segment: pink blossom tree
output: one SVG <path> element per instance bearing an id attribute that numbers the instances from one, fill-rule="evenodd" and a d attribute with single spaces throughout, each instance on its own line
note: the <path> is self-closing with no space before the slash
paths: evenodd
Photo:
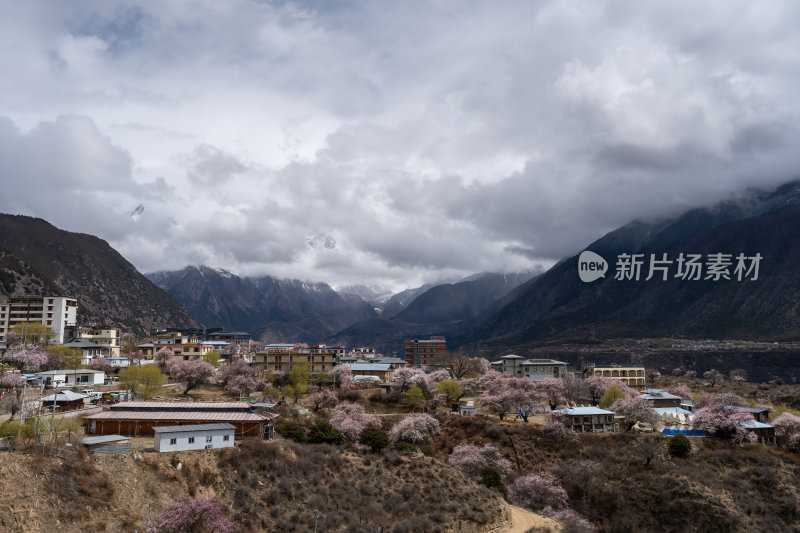
<path id="1" fill-rule="evenodd" d="M 202 360 L 184 360 L 179 357 L 173 357 L 167 362 L 167 367 L 169 372 L 175 380 L 185 383 L 184 395 L 198 386 L 203 384 L 212 383 L 214 378 L 215 370 L 214 366 Z"/>
<path id="2" fill-rule="evenodd" d="M 418 376 L 425 376 L 424 371 L 418 369 L 406 368 L 400 368 L 394 372 L 394 380 L 400 384 L 402 393 L 404 392 L 413 384 L 417 384 Z"/>
<path id="3" fill-rule="evenodd" d="M 335 392 L 328 388 L 315 387 L 309 398 L 314 405 L 314 411 L 317 411 L 322 408 L 336 405 L 338 398 Z"/>
<path id="4" fill-rule="evenodd" d="M 104 370 L 110 366 L 108 359 L 104 357 L 100 356 L 93 358 L 88 367 L 93 370 Z"/>
<path id="5" fill-rule="evenodd" d="M 555 410 L 560 405 L 566 401 L 565 394 L 566 392 L 563 380 L 558 378 L 548 378 L 534 383 L 535 394 L 549 403 L 551 410 Z"/>
<path id="6" fill-rule="evenodd" d="M 334 366 L 328 374 L 330 380 L 332 380 L 335 386 L 343 390 L 347 390 L 354 387 L 355 383 L 350 367 L 344 364 L 340 364 Z"/>
<path id="7" fill-rule="evenodd" d="M 225 386 L 225 390 L 235 397 L 246 396 L 253 392 L 260 391 L 269 385 L 268 381 L 262 377 L 256 374 L 241 374 L 229 379 Z"/>
<path id="8" fill-rule="evenodd" d="M 515 480 L 508 489 L 509 499 L 513 504 L 538 510 L 548 506 L 558 510 L 568 506 L 568 495 L 556 478 L 550 473 L 544 472 L 539 474 L 521 476 Z"/>
<path id="9" fill-rule="evenodd" d="M 527 378 L 517 378 L 494 371 L 491 371 L 480 380 L 485 389 L 479 400 L 479 405 L 486 407 L 498 415 L 502 421 L 507 413 L 518 413 L 526 423 L 528 415 L 536 409 L 537 400 L 535 383 Z"/>
<path id="10" fill-rule="evenodd" d="M 167 347 L 163 347 L 154 353 L 153 359 L 162 369 L 166 367 L 169 362 L 175 355 L 172 349 Z"/>
<path id="11" fill-rule="evenodd" d="M 5 389 L 0 394 L 0 399 L 4 408 L 10 411 L 10 416 L 12 419 L 21 408 L 22 404 L 22 391 L 25 385 L 26 381 L 25 377 L 21 373 L 13 372 L 6 372 L 0 376 L 0 388 Z"/>
<path id="12" fill-rule="evenodd" d="M 572 509 L 568 508 L 557 510 L 547 506 L 542 512 L 543 515 L 569 525 L 569 531 L 576 533 L 594 533 L 598 530 L 590 521 L 580 514 Z"/>
<path id="13" fill-rule="evenodd" d="M 150 521 L 154 524 L 147 528 L 148 533 L 182 533 L 207 531 L 217 533 L 233 533 L 236 529 L 234 523 L 225 516 L 222 505 L 216 496 L 209 498 L 202 496 L 192 497 L 188 495 L 183 495 L 173 500 L 165 510 Z"/>
<path id="14" fill-rule="evenodd" d="M 610 410 L 624 418 L 624 422 L 627 426 L 629 432 L 637 422 L 647 423 L 653 426 L 657 424 L 659 420 L 658 415 L 653 411 L 651 403 L 640 396 L 619 399 L 611 405 Z"/>
<path id="15" fill-rule="evenodd" d="M 487 373 L 491 369 L 491 365 L 489 361 L 482 357 L 475 357 L 475 371 L 479 374 L 483 375 Z"/>
<path id="16" fill-rule="evenodd" d="M 478 387 L 478 380 L 475 378 L 463 378 L 458 381 L 464 396 L 471 396 L 476 394 Z"/>
<path id="17" fill-rule="evenodd" d="M 742 406 L 747 404 L 741 396 L 731 392 L 725 392 L 723 393 L 701 395 L 694 404 L 695 409 L 699 409 L 710 406 L 723 406 L 727 405 L 732 406 Z"/>
<path id="18" fill-rule="evenodd" d="M 502 473 L 508 473 L 511 469 L 511 462 L 505 458 L 497 447 L 489 444 L 483 446 L 479 446 L 463 443 L 455 447 L 448 460 L 448 464 L 476 479 L 478 478 L 480 470 L 486 466 L 495 468 Z"/>
<path id="19" fill-rule="evenodd" d="M 625 384 L 619 380 L 602 376 L 592 376 L 585 379 L 584 384 L 591 400 L 592 405 L 597 406 L 607 388 L 617 385 L 618 387 Z"/>
<path id="20" fill-rule="evenodd" d="M 541 427 L 542 434 L 546 437 L 556 441 L 572 441 L 580 439 L 577 433 L 567 425 L 567 416 L 561 413 L 551 413 L 547 418 L 546 423 Z"/>
<path id="21" fill-rule="evenodd" d="M 669 392 L 684 399 L 692 399 L 692 391 L 688 386 L 684 385 L 679 385 L 670 389 Z"/>
<path id="22" fill-rule="evenodd" d="M 798 416 L 788 412 L 784 412 L 771 423 L 786 436 L 786 444 L 789 449 L 796 451 L 800 451 L 800 416 Z"/>
<path id="23" fill-rule="evenodd" d="M 352 442 L 356 442 L 361 432 L 365 427 L 370 426 L 381 427 L 381 419 L 377 416 L 366 413 L 364 407 L 360 404 L 352 402 L 344 402 L 337 405 L 334 410 L 334 414 L 330 421 L 331 425 L 342 433 L 346 438 Z"/>
<path id="24" fill-rule="evenodd" d="M 307 343 L 299 342 L 300 343 L 295 343 L 292 348 L 292 351 L 296 353 L 300 352 L 304 352 L 304 351 L 309 349 L 309 345 Z"/>
<path id="25" fill-rule="evenodd" d="M 392 428 L 389 434 L 389 440 L 392 446 L 394 446 L 401 441 L 416 443 L 426 442 L 440 432 L 440 426 L 439 421 L 429 415 L 423 414 L 414 414 L 406 417 L 395 424 Z"/>
<path id="26" fill-rule="evenodd" d="M 47 353 L 36 345 L 29 345 L 20 344 L 8 349 L 2 358 L 15 367 L 21 370 L 29 369 L 34 371 L 47 363 Z"/>
<path id="27" fill-rule="evenodd" d="M 450 373 L 446 370 L 440 369 L 428 374 L 428 378 L 434 383 L 437 383 L 450 378 Z"/>
<path id="28" fill-rule="evenodd" d="M 753 432 L 752 432 L 742 425 L 754 420 L 752 415 L 747 411 L 731 409 L 719 404 L 714 404 L 702 408 L 697 411 L 693 419 L 693 427 L 699 429 L 705 429 L 715 436 L 731 441 L 735 444 L 741 444 L 747 442 L 753 442 L 757 439 Z"/>

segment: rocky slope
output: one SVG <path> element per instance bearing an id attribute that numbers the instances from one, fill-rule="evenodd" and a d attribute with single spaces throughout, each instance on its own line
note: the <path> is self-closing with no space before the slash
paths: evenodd
<path id="1" fill-rule="evenodd" d="M 0 215 L 0 297 L 16 293 L 57 293 L 77 297 L 79 301 L 79 312 L 82 319 L 115 324 L 144 335 L 153 327 L 182 326 L 186 327 L 199 325 L 176 300 L 154 285 L 105 241 L 91 235 L 68 232 L 57 228 L 42 219 L 15 215 Z"/>

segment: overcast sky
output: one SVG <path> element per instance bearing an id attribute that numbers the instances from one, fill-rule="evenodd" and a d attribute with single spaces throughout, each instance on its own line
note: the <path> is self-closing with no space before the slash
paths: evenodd
<path id="1" fill-rule="evenodd" d="M 603 234 L 635 218 L 664 216 L 729 197 L 749 187 L 769 187 L 799 176 L 800 3 L 792 1 L 527 1 L 262 2 L 239 0 L 144 2 L 18 2 L 0 0 L 0 211 L 40 216 L 61 228 L 102 236 L 142 271 L 178 269 L 190 264 L 206 264 L 244 274 L 266 274 L 342 284 L 375 283 L 398 288 L 481 271 L 516 271 L 548 264 L 578 251 Z"/>

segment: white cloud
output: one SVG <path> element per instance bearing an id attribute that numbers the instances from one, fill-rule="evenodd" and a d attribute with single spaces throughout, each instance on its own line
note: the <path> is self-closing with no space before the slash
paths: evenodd
<path id="1" fill-rule="evenodd" d="M 0 77 L 0 166 L 3 170 L 2 211 L 37 215 L 67 229 L 91 232 L 107 239 L 142 270 L 179 268 L 189 263 L 204 263 L 247 274 L 272 274 L 348 284 L 369 282 L 399 286 L 486 270 L 514 270 L 549 264 L 632 218 L 664 215 L 725 197 L 748 186 L 767 186 L 796 177 L 799 63 L 798 7 L 790 1 L 755 5 L 748 2 L 607 2 L 401 3 L 275 3 L 244 0 L 179 3 L 83 1 L 78 4 L 0 4 L 0 63 L 7 75 Z M 141 203 L 146 209 L 134 218 L 127 215 Z"/>

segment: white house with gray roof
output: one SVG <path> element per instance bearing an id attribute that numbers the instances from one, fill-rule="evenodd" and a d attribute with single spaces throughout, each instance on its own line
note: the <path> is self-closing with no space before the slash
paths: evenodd
<path id="1" fill-rule="evenodd" d="M 490 363 L 493 369 L 517 377 L 524 377 L 536 381 L 541 381 L 547 378 L 562 378 L 567 376 L 567 363 L 550 359 L 527 359 L 515 354 L 509 354 L 501 357 L 500 360 Z"/>
<path id="2" fill-rule="evenodd" d="M 158 452 L 184 451 L 233 447 L 234 443 L 235 426 L 227 423 L 214 423 L 210 424 L 181 425 L 177 426 L 159 426 L 152 428 L 155 434 L 154 441 L 154 449 Z"/>

